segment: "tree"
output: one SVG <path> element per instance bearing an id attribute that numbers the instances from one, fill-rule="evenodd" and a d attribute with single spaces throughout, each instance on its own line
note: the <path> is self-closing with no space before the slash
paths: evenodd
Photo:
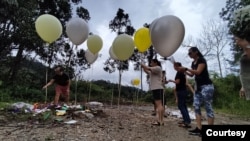
<path id="1" fill-rule="evenodd" d="M 70 64 L 68 69 L 72 70 L 73 66 L 77 65 L 84 69 L 89 67 L 85 58 L 83 50 L 75 51 L 76 49 L 70 46 L 70 43 L 65 31 L 66 23 L 71 17 L 73 13 L 72 9 L 73 3 L 76 8 L 76 14 L 81 18 L 85 19 L 86 21 L 91 20 L 87 9 L 77 5 L 81 3 L 81 0 L 61 1 L 63 0 L 40 0 L 36 1 L 14 0 L 2 0 L 0 3 L 0 59 L 1 67 L 0 65 L 1 73 L 0 71 L 1 79 L 5 85 L 14 87 L 12 91 L 16 91 L 14 86 L 21 84 L 23 80 L 20 76 L 25 74 L 21 65 L 23 61 L 28 59 L 41 61 L 46 62 L 51 65 L 64 64 Z M 46 13 L 53 15 L 59 19 L 62 24 L 63 28 L 63 32 L 62 36 L 58 40 L 46 47 L 41 39 L 36 32 L 35 27 L 35 20 L 41 15 Z"/>
<path id="2" fill-rule="evenodd" d="M 0 60 L 1 64 L 7 65 L 6 68 L 9 68 L 8 74 L 9 78 L 7 80 L 11 82 L 15 80 L 17 73 L 20 68 L 20 65 L 23 59 L 31 55 L 31 53 L 35 53 L 41 59 L 48 62 L 49 64 L 56 63 L 67 63 L 60 58 L 67 57 L 73 53 L 73 48 L 68 48 L 66 41 L 67 37 L 64 31 L 62 37 L 48 47 L 44 47 L 43 41 L 39 38 L 37 32 L 36 34 L 34 23 L 38 16 L 47 13 L 55 16 L 59 19 L 63 26 L 65 32 L 65 27 L 66 22 L 70 19 L 72 15 L 71 6 L 71 1 L 52 0 L 32 1 L 19 0 L 15 0 L 7 1 L 5 0 L 0 2 L 0 34 L 1 45 L 0 52 Z M 77 7 L 76 9 L 78 16 L 86 20 L 90 19 L 88 11 L 82 7 Z M 72 0 L 72 3 L 79 4 L 82 0 Z M 17 54 L 12 57 L 13 51 Z M 7 59 L 9 63 L 4 63 Z"/>
<path id="3" fill-rule="evenodd" d="M 133 62 L 134 70 L 138 71 L 140 68 L 141 61 L 143 61 L 146 59 L 147 59 L 149 63 L 155 55 L 156 57 L 156 51 L 155 53 L 154 49 L 152 45 L 148 50 L 142 53 L 139 52 L 135 47 L 134 52 L 132 55 L 128 60 L 124 61 L 113 60 L 112 58 L 108 58 L 106 62 L 103 64 L 105 65 L 104 70 L 110 73 L 114 72 L 116 69 L 116 68 L 120 71 L 128 70 L 129 65 L 128 62 L 129 61 Z M 112 32 L 117 32 L 118 35 L 123 34 L 125 34 L 124 33 L 132 36 L 134 34 L 135 30 L 131 25 L 131 21 L 129 19 L 129 15 L 124 13 L 124 10 L 119 8 L 115 18 L 112 20 L 110 22 L 109 26 Z M 149 28 L 150 24 L 145 23 L 143 26 L 144 27 Z M 141 82 L 141 89 L 143 89 L 142 84 Z M 141 81 L 142 79 L 142 73 L 141 75 Z"/>
<path id="4" fill-rule="evenodd" d="M 133 26 L 131 24 L 131 20 L 130 22 L 129 15 L 125 13 L 124 14 L 124 10 L 119 8 L 114 19 L 110 21 L 109 26 L 112 32 L 116 32 L 117 34 L 118 35 L 123 34 L 127 34 L 132 36 L 134 34 L 135 30 Z M 114 60 L 110 57 L 104 64 L 105 65 L 104 70 L 109 72 L 110 73 L 114 72 L 116 69 L 116 67 L 119 71 L 119 87 L 118 85 L 119 93 L 119 98 L 120 98 L 121 86 L 121 77 L 122 71 L 127 70 L 129 69 L 129 65 L 128 60 L 124 61 Z M 118 99 L 118 104 L 119 106 L 119 101 L 120 99 Z"/>
<path id="5" fill-rule="evenodd" d="M 222 65 L 223 57 L 225 60 L 225 57 L 228 58 L 228 56 L 224 56 L 225 51 L 224 53 L 225 46 L 226 48 L 228 44 L 228 37 L 227 30 L 228 30 L 226 26 L 224 25 L 225 23 L 211 19 L 202 25 L 202 30 L 199 37 L 194 41 L 193 42 L 192 44 L 194 44 L 199 48 L 202 53 L 207 59 L 211 61 L 216 59 L 217 64 L 218 62 L 219 72 L 219 76 L 222 77 L 223 77 L 222 69 Z M 192 36 L 190 39 L 192 40 Z"/>
<path id="6" fill-rule="evenodd" d="M 1 36 L 0 34 L 1 43 L 0 56 L 4 56 L 0 58 L 1 62 L 6 60 L 7 59 L 13 59 L 6 65 L 9 65 L 10 70 L 8 72 L 11 80 L 14 80 L 15 75 L 21 61 L 22 61 L 23 53 L 25 50 L 28 51 L 35 48 L 35 44 L 31 42 L 33 41 L 31 40 L 38 39 L 36 38 L 36 34 L 32 29 L 32 23 L 28 23 L 32 21 L 33 14 L 32 13 L 34 10 L 35 4 L 32 0 L 28 2 L 19 0 L 14 2 L 1 1 L 0 7 L 1 11 L 0 10 L 1 19 L 0 17 L 1 29 Z M 16 54 L 15 58 L 10 57 L 13 50 L 16 50 Z"/>
<path id="7" fill-rule="evenodd" d="M 116 15 L 113 20 L 111 20 L 109 24 L 109 28 L 111 29 L 111 32 L 116 32 L 117 34 L 118 35 L 123 34 L 127 34 L 132 36 L 134 34 L 135 30 L 133 26 L 131 24 L 131 20 L 130 22 L 129 15 L 125 13 L 124 14 L 124 10 L 119 8 L 116 14 Z M 116 69 L 116 67 L 119 71 L 122 70 L 127 70 L 129 69 L 129 65 L 128 60 L 124 61 L 113 60 L 110 56 L 110 58 L 108 58 L 104 64 L 105 65 L 104 70 L 110 73 L 114 72 Z"/>
<path id="8" fill-rule="evenodd" d="M 228 23 L 229 34 L 232 35 L 234 31 L 233 30 L 239 27 L 235 24 L 234 19 L 235 13 L 234 13 L 236 10 L 241 8 L 250 4 L 250 1 L 248 0 L 227 0 L 226 2 L 226 6 L 223 8 L 219 14 L 222 19 Z M 238 61 L 240 57 L 240 54 L 242 54 L 242 50 L 240 48 L 236 47 L 233 37 L 232 36 L 231 43 L 231 50 L 233 54 L 234 58 L 234 60 L 231 60 L 231 65 L 235 65 Z M 247 21 L 246 25 L 248 25 L 250 21 Z M 248 17 L 242 17 L 245 18 L 245 19 Z M 245 21 L 244 19 L 242 20 Z"/>

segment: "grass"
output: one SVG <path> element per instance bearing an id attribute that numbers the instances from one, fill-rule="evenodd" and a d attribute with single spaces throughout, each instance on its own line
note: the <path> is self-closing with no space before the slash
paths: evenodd
<path id="1" fill-rule="evenodd" d="M 0 102 L 0 109 L 3 109 L 11 105 L 13 103 L 5 102 Z"/>

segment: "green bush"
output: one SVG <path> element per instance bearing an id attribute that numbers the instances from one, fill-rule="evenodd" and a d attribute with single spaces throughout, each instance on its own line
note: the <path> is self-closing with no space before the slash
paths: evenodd
<path id="1" fill-rule="evenodd" d="M 10 102 L 12 99 L 10 95 L 11 95 L 11 91 L 8 89 L 0 89 L 0 101 L 3 102 Z"/>
<path id="2" fill-rule="evenodd" d="M 244 99 L 239 98 L 239 91 L 241 87 L 240 81 L 238 76 L 231 74 L 223 78 L 215 77 L 212 80 L 214 84 L 215 88 L 214 97 L 214 101 L 213 105 L 216 111 L 220 111 L 226 113 L 233 114 L 241 116 L 246 116 L 250 117 L 250 101 L 247 101 Z M 72 79 L 71 88 L 70 100 L 72 101 L 77 100 L 77 102 L 98 101 L 106 103 L 110 103 L 117 104 L 119 91 L 118 90 L 118 84 L 115 84 L 102 80 L 90 82 L 88 81 L 80 80 L 76 82 Z M 0 79 L 0 102 L 15 102 L 19 101 L 28 102 L 44 102 L 45 100 L 46 91 L 41 89 L 43 84 L 44 80 L 40 80 L 39 82 L 33 81 L 38 79 L 33 78 L 37 75 L 33 75 L 35 76 L 30 77 L 24 81 L 15 81 L 15 84 L 11 85 L 7 85 L 8 83 Z M 136 92 L 138 95 L 138 102 L 152 104 L 152 96 L 151 91 L 146 92 L 136 88 L 127 86 L 122 86 L 120 96 L 120 101 L 127 104 L 135 102 L 136 98 Z M 169 87 L 165 89 L 165 98 L 168 106 L 176 106 L 174 93 L 173 92 L 173 88 Z M 47 90 L 47 102 L 50 102 L 54 100 L 55 93 L 54 86 L 50 86 Z M 192 106 L 193 96 L 190 91 L 188 96 L 187 101 L 188 106 Z"/>

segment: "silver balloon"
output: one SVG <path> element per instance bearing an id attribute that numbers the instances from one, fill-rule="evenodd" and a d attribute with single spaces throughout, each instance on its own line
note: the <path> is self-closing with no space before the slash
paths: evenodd
<path id="1" fill-rule="evenodd" d="M 152 21 L 149 28 L 151 34 L 152 30 L 151 32 L 152 28 L 159 18 L 156 18 L 156 19 Z"/>
<path id="2" fill-rule="evenodd" d="M 89 50 L 87 49 L 86 53 L 85 51 L 85 56 L 88 63 L 90 64 L 94 63 L 97 59 L 98 57 L 98 53 L 94 54 Z"/>
<path id="3" fill-rule="evenodd" d="M 178 17 L 171 15 L 167 15 L 162 17 L 161 17 L 153 21 L 150 26 L 150 35 L 153 46 L 155 49 L 157 53 L 164 57 L 168 57 L 170 56 L 178 49 L 182 42 L 184 38 L 185 32 L 185 28 L 183 23 Z"/>
<path id="4" fill-rule="evenodd" d="M 112 59 L 117 60 L 118 60 L 118 59 L 114 53 L 113 50 L 112 45 L 109 50 L 109 54 Z"/>
<path id="5" fill-rule="evenodd" d="M 71 19 L 70 19 L 68 23 L 66 25 L 66 33 L 70 40 L 73 44 L 78 45 L 82 44 L 88 37 L 89 33 L 89 29 L 88 24 L 85 22 L 86 21 L 80 18 L 73 18 Z"/>

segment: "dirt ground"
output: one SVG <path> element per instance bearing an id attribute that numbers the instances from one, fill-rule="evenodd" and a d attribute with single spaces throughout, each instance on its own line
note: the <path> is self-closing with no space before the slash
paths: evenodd
<path id="1" fill-rule="evenodd" d="M 201 141 L 201 137 L 197 136 L 189 135 L 187 131 L 191 129 L 186 129 L 178 126 L 177 122 L 181 120 L 181 119 L 174 116 L 169 116 L 164 118 L 164 126 L 154 126 L 150 124 L 155 121 L 156 117 L 151 115 L 153 109 L 153 105 L 134 106 L 136 105 L 129 106 L 121 105 L 119 106 L 104 106 L 102 110 L 97 113 L 92 117 L 75 116 L 74 119 L 68 119 L 61 116 L 64 121 L 75 121 L 70 123 L 60 122 L 46 123 L 26 121 L 19 122 L 15 121 L 9 122 L 3 119 L 3 115 L 1 115 L 0 122 L 0 140 L 5 141 Z M 250 121 L 245 120 L 224 115 L 216 113 L 215 124 L 250 124 Z M 192 121 L 192 130 L 195 126 L 195 123 L 196 122 Z M 168 108 L 169 111 L 173 108 Z M 206 122 L 204 119 L 204 125 Z"/>

